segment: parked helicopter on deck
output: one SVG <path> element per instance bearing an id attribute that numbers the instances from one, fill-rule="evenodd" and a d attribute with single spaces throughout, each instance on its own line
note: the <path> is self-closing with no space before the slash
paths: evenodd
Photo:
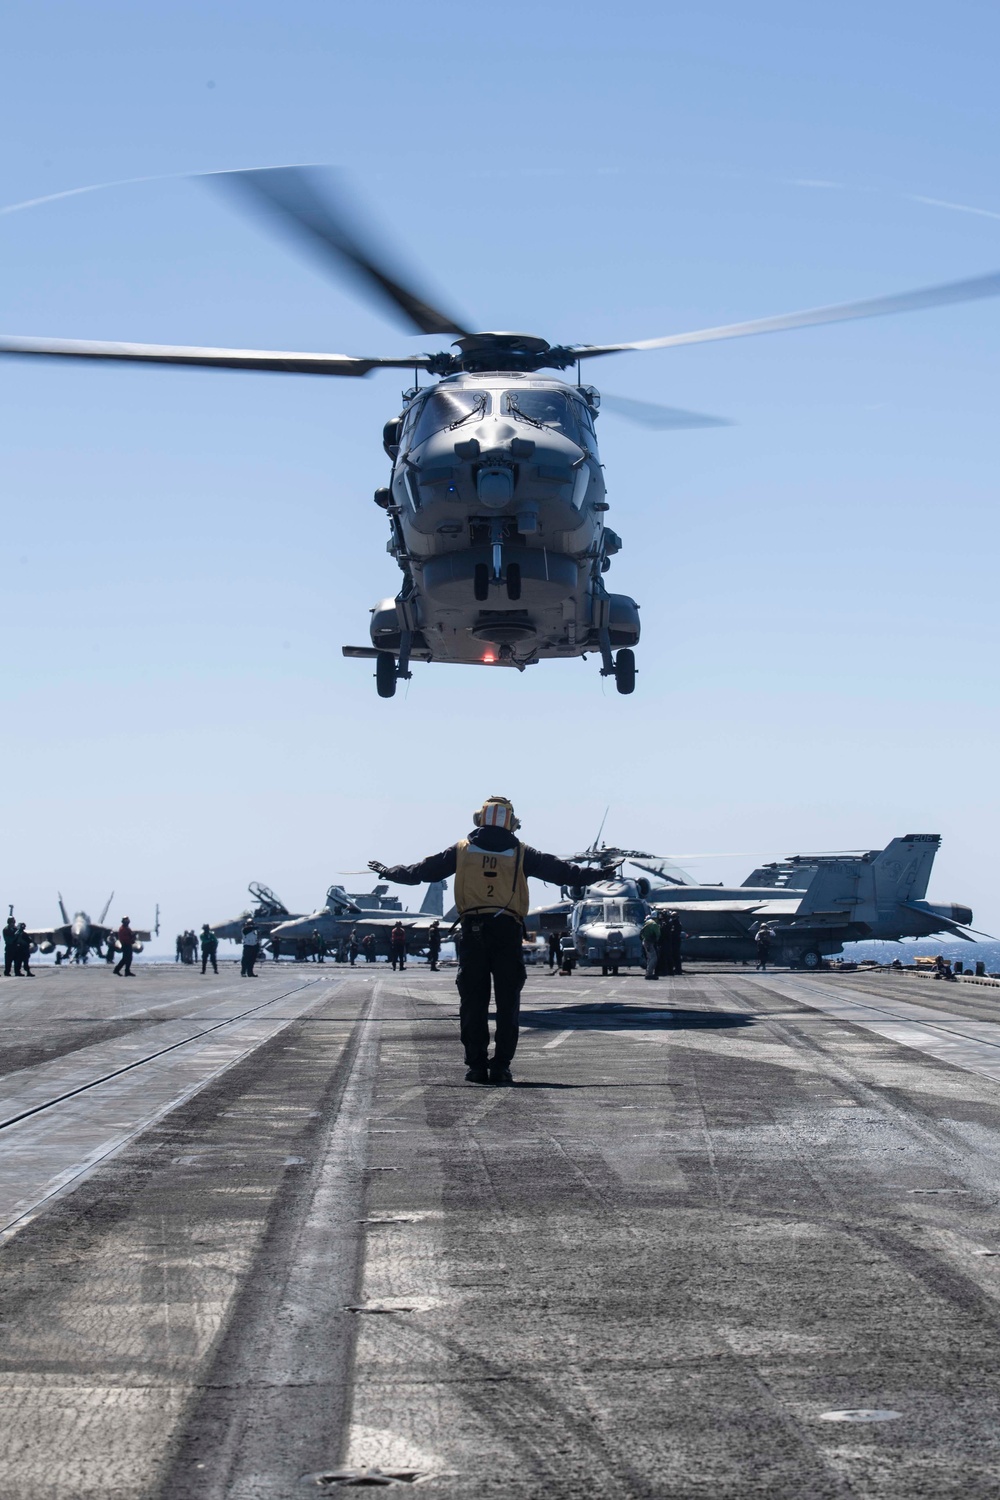
<path id="1" fill-rule="evenodd" d="M 350 210 L 322 190 L 315 175 L 299 167 L 205 174 L 207 181 L 234 188 L 340 272 L 348 270 L 420 334 L 457 334 L 451 351 L 384 357 L 130 344 L 24 337 L 0 337 L 0 354 L 160 363 L 284 373 L 361 377 L 379 368 L 409 369 L 441 377 L 437 387 L 406 390 L 402 413 L 385 425 L 384 446 L 393 466 L 389 485 L 376 490 L 375 499 L 390 518 L 389 549 L 404 575 L 399 591 L 372 609 L 371 645 L 343 647 L 347 656 L 374 658 L 379 696 L 391 697 L 415 660 L 524 668 L 542 660 L 599 654 L 602 675 L 614 677 L 620 694 L 634 691 L 639 606 L 628 595 L 608 593 L 603 579 L 622 541 L 603 521 L 608 507 L 594 424 L 601 402 L 596 388 L 582 384 L 582 362 L 598 356 L 715 341 L 900 312 L 1000 294 L 1000 272 L 894 295 L 719 327 L 624 343 L 553 345 L 536 335 L 471 331 L 467 324 L 416 292 L 411 278 L 390 272 L 388 259 L 369 244 Z M 726 425 L 714 417 L 605 396 L 605 408 L 659 428 Z M 576 368 L 575 385 L 540 372 Z"/>

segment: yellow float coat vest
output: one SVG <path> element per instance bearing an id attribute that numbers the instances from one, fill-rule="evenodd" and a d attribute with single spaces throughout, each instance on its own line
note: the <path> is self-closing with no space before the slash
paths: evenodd
<path id="1" fill-rule="evenodd" d="M 526 918 L 529 906 L 529 891 L 523 868 L 523 845 L 518 841 L 513 849 L 498 851 L 482 850 L 462 839 L 456 846 L 455 902 L 460 916 L 477 912 L 488 913 L 508 912 L 522 921 Z"/>

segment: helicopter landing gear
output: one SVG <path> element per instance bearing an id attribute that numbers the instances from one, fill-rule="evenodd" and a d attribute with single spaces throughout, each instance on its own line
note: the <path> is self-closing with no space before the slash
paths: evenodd
<path id="1" fill-rule="evenodd" d="M 397 678 L 395 657 L 389 652 L 380 652 L 376 659 L 376 682 L 378 695 L 382 698 L 391 698 L 395 695 Z"/>
<path id="2" fill-rule="evenodd" d="M 634 652 L 629 648 L 622 648 L 617 653 L 615 660 L 614 673 L 617 689 L 620 694 L 630 694 L 634 691 L 636 670 Z"/>
<path id="3" fill-rule="evenodd" d="M 601 676 L 614 676 L 619 694 L 630 694 L 634 691 L 636 670 L 634 653 L 631 648 L 626 647 L 619 650 L 616 656 L 612 656 L 609 630 L 605 627 L 599 631 L 599 641 L 603 664 L 601 671 Z"/>

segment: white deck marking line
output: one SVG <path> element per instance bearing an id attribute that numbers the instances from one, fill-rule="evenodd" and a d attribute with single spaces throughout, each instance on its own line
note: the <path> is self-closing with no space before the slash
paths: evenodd
<path id="1" fill-rule="evenodd" d="M 574 1034 L 574 1029 L 568 1029 L 561 1032 L 551 1040 L 543 1044 L 542 1050 L 552 1049 L 560 1045 L 561 1043 Z"/>
<path id="2" fill-rule="evenodd" d="M 6 1242 L 56 1199 L 77 1186 L 99 1166 L 253 1052 L 301 1017 L 304 1011 L 319 1007 L 340 987 L 335 981 L 315 990 L 313 980 L 275 999 L 286 999 L 293 994 L 303 995 L 296 1014 L 243 1018 L 244 1027 L 253 1027 L 253 1034 L 241 1036 L 237 1026 L 225 1038 L 191 1038 L 202 1043 L 179 1053 L 184 1069 L 194 1065 L 195 1076 L 179 1086 L 167 1087 L 167 1097 L 156 1100 L 156 1084 L 135 1077 L 129 1068 L 111 1079 L 94 1080 L 109 1091 L 134 1090 L 130 1105 L 128 1094 L 119 1101 L 131 1118 L 120 1121 L 91 1121 L 75 1107 L 102 1096 L 101 1088 L 94 1097 L 85 1089 L 76 1090 L 64 1100 L 52 1100 L 53 1105 L 64 1104 L 73 1114 L 70 1138 L 61 1152 L 58 1140 L 47 1147 L 35 1138 L 37 1131 L 50 1132 L 53 1121 L 49 1112 L 40 1110 L 9 1128 L 4 1167 L 9 1169 L 10 1184 L 0 1174 L 0 1220 L 0 1245 Z M 29 1184 L 16 1185 L 20 1163 L 29 1164 L 33 1155 L 38 1161 L 34 1191 Z M 170 1072 L 178 1072 L 178 1064 L 171 1060 Z M 59 1155 L 66 1164 L 59 1170 Z"/>
<path id="3" fill-rule="evenodd" d="M 942 1011 L 924 1009 L 910 1002 L 879 998 L 874 1001 L 854 990 L 845 993 L 808 981 L 746 978 L 751 982 L 771 989 L 813 1009 L 862 1027 L 893 1041 L 970 1072 L 1000 1081 L 1000 1024 L 968 1020 Z"/>

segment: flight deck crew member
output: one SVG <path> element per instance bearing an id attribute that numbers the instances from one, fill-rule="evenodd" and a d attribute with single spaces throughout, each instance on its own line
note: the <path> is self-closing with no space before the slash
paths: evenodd
<path id="1" fill-rule="evenodd" d="M 201 953 L 201 972 L 205 975 L 208 963 L 210 960 L 214 973 L 218 974 L 217 959 L 218 938 L 207 923 L 203 925 L 200 937 Z"/>
<path id="2" fill-rule="evenodd" d="M 756 960 L 756 969 L 765 972 L 770 953 L 771 944 L 773 933 L 766 923 L 759 927 L 755 936 Z"/>
<path id="3" fill-rule="evenodd" d="M 372 963 L 376 961 L 376 939 L 374 933 L 368 933 L 362 938 L 361 945 L 366 963 Z"/>
<path id="4" fill-rule="evenodd" d="M 244 922 L 241 933 L 242 951 L 241 977 L 257 977 L 254 971 L 254 967 L 259 955 L 259 948 L 260 942 L 259 935 L 252 919 L 248 919 Z"/>
<path id="5" fill-rule="evenodd" d="M 683 972 L 681 957 L 681 943 L 684 936 L 680 917 L 677 911 L 669 909 L 666 916 L 667 962 L 667 973 L 680 976 Z"/>
<path id="6" fill-rule="evenodd" d="M 429 965 L 432 972 L 437 971 L 441 945 L 440 923 L 436 918 L 431 924 L 428 934 L 427 944 Z"/>
<path id="7" fill-rule="evenodd" d="M 398 920 L 390 930 L 389 941 L 392 968 L 395 972 L 398 963 L 399 971 L 405 970 L 406 950 L 406 930 Z"/>
<path id="8" fill-rule="evenodd" d="M 469 1083 L 511 1083 L 510 1065 L 517 1047 L 520 994 L 526 977 L 522 948 L 523 925 L 529 906 L 527 878 L 531 876 L 560 885 L 584 887 L 609 877 L 607 869 L 576 866 L 526 845 L 514 836 L 519 823 L 508 799 L 492 796 L 474 816 L 475 829 L 464 839 L 414 865 L 387 867 L 373 860 L 368 866 L 383 879 L 412 886 L 455 876 L 455 900 L 461 921 L 456 982 L 460 998 L 460 1026 Z M 496 1012 L 495 1054 L 490 1061 L 488 1014 L 492 979 Z"/>
<path id="9" fill-rule="evenodd" d="M 7 920 L 3 928 L 4 964 L 4 975 L 10 978 L 15 958 L 15 954 L 17 934 L 17 925 L 12 915 Z"/>
<path id="10" fill-rule="evenodd" d="M 654 910 L 651 909 L 640 932 L 640 936 L 646 963 L 645 979 L 654 981 L 658 978 L 657 969 L 661 931 L 660 923 Z"/>
<path id="11" fill-rule="evenodd" d="M 548 956 L 550 972 L 554 971 L 559 966 L 560 960 L 560 932 L 550 932 L 548 936 Z"/>
<path id="12" fill-rule="evenodd" d="M 133 977 L 131 964 L 136 937 L 130 926 L 130 920 L 127 916 L 122 918 L 122 922 L 116 934 L 117 943 L 121 949 L 121 957 L 113 972 L 117 975 L 127 977 Z"/>
<path id="13" fill-rule="evenodd" d="M 660 935 L 658 945 L 656 973 L 657 977 L 669 976 L 673 974 L 671 947 L 668 912 L 659 912 Z"/>
<path id="14" fill-rule="evenodd" d="M 25 922 L 18 922 L 16 930 L 14 957 L 15 975 L 22 975 L 26 977 L 34 977 L 30 966 L 31 940 L 28 935 Z"/>
<path id="15" fill-rule="evenodd" d="M 357 957 L 360 950 L 360 945 L 357 936 L 356 929 L 352 929 L 348 939 L 347 948 L 349 963 L 351 967 L 355 967 Z"/>

